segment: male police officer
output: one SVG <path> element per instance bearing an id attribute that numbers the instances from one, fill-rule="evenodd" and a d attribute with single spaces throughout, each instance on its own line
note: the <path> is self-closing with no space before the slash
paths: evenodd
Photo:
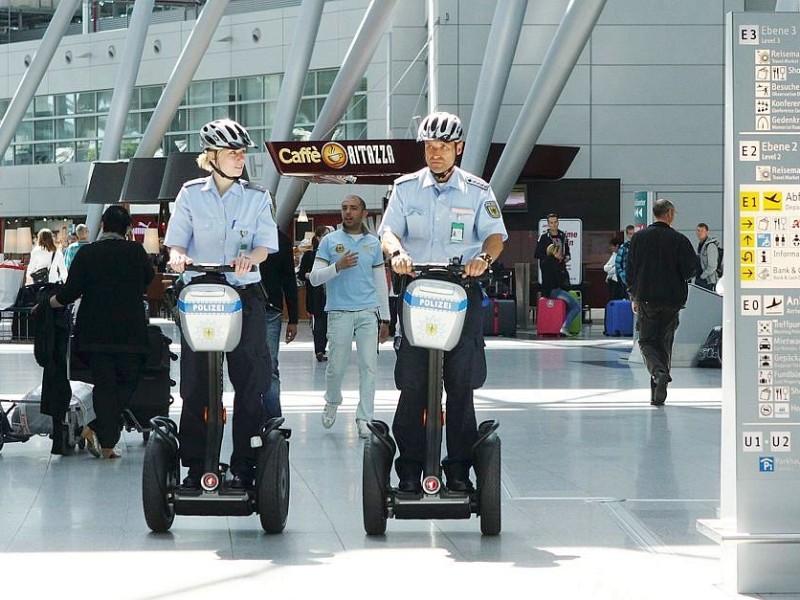
<path id="1" fill-rule="evenodd" d="M 384 250 L 391 258 L 391 268 L 400 275 L 412 274 L 414 263 L 445 262 L 460 256 L 465 265 L 465 276 L 480 276 L 502 252 L 507 233 L 494 194 L 485 181 L 455 166 L 456 159 L 463 151 L 463 129 L 459 118 L 452 114 L 437 111 L 425 117 L 419 127 L 417 140 L 425 143 L 424 153 L 427 167 L 396 180 L 380 231 Z M 473 403 L 473 390 L 482 386 L 487 376 L 482 331 L 482 291 L 477 285 L 467 289 L 469 301 L 463 331 L 457 346 L 444 355 L 444 385 L 447 396 L 447 456 L 443 463 L 448 489 L 464 492 L 470 488 L 469 471 L 472 461 L 472 447 L 478 436 Z M 404 336 L 400 344 L 395 370 L 395 382 L 401 393 L 393 424 L 393 432 L 398 444 L 400 455 L 396 462 L 402 492 L 419 493 L 425 446 L 423 419 L 427 389 L 427 349 L 413 347 Z"/>

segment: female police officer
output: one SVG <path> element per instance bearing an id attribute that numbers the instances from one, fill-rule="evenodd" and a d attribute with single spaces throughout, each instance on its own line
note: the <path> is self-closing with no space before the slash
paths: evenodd
<path id="1" fill-rule="evenodd" d="M 227 354 L 228 372 L 234 389 L 233 448 L 230 464 L 234 477 L 232 487 L 247 488 L 253 485 L 255 455 L 249 439 L 257 433 L 262 422 L 262 396 L 269 387 L 269 373 L 266 367 L 270 362 L 264 331 L 266 327 L 266 302 L 260 283 L 259 270 L 250 270 L 278 248 L 277 228 L 273 217 L 271 196 L 265 189 L 240 179 L 244 166 L 246 148 L 254 146 L 249 134 L 240 124 L 228 119 L 211 121 L 200 130 L 200 138 L 203 150 L 196 160 L 199 166 L 212 175 L 185 183 L 176 199 L 175 213 L 171 216 L 165 240 L 170 249 L 170 267 L 183 274 L 185 265 L 194 263 L 225 264 L 235 267 L 235 272 L 225 274 L 229 282 L 237 288 L 243 304 L 243 319 L 241 339 L 236 349 Z M 206 433 L 203 412 L 207 402 L 207 366 L 205 356 L 194 353 L 182 339 L 180 392 L 183 400 L 179 437 L 183 464 L 190 470 L 183 482 L 184 487 L 197 488 L 203 473 Z M 184 282 L 196 274 L 188 272 L 183 275 Z"/>
<path id="2" fill-rule="evenodd" d="M 457 255 L 463 259 L 466 276 L 480 276 L 502 252 L 507 235 L 499 207 L 489 184 L 454 165 L 463 150 L 463 129 L 459 118 L 451 113 L 435 112 L 424 118 L 419 127 L 417 140 L 424 143 L 426 167 L 396 180 L 380 231 L 384 250 L 390 257 L 393 271 L 402 275 L 411 274 L 414 263 L 446 262 Z M 468 292 L 469 302 L 461 337 L 456 347 L 444 354 L 444 385 L 447 395 L 447 457 L 443 463 L 448 489 L 465 492 L 470 487 L 469 476 L 472 446 L 478 437 L 473 402 L 473 390 L 483 385 L 486 373 L 482 327 L 482 296 L 479 288 L 471 287 Z M 400 343 L 395 370 L 395 382 L 401 393 L 392 427 L 401 454 L 396 462 L 401 492 L 419 492 L 425 442 L 422 416 L 426 402 L 427 378 L 427 349 L 411 347 L 405 336 Z"/>

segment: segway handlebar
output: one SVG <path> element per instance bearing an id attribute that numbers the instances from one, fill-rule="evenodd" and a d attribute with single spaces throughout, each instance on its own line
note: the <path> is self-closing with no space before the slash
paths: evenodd
<path id="1" fill-rule="evenodd" d="M 198 263 L 193 263 L 184 265 L 184 270 L 209 274 L 210 273 L 218 273 L 216 274 L 235 272 L 235 267 L 228 265 L 222 265 Z M 250 270 L 251 272 L 259 270 L 257 265 L 252 265 Z"/>
<path id="2" fill-rule="evenodd" d="M 449 276 L 459 279 L 464 279 L 466 283 L 481 283 L 488 282 L 490 275 L 490 269 L 486 269 L 480 276 L 474 277 L 464 277 L 465 264 L 461 262 L 461 257 L 455 257 L 446 263 L 415 263 L 412 267 L 413 276 Z"/>

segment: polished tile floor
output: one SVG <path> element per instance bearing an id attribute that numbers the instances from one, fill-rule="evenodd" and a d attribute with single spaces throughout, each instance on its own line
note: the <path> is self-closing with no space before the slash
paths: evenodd
<path id="1" fill-rule="evenodd" d="M 0 567 L 3 596 L 11 598 L 30 592 L 40 597 L 105 597 L 124 599 L 247 597 L 304 598 L 378 595 L 383 598 L 418 597 L 636 599 L 709 599 L 738 597 L 721 586 L 719 547 L 695 531 L 697 518 L 714 518 L 719 504 L 720 378 L 719 370 L 677 369 L 665 408 L 651 408 L 645 369 L 624 362 L 632 343 L 630 338 L 603 338 L 601 325 L 589 326 L 578 339 L 489 339 L 487 351 L 490 373 L 487 385 L 476 393 L 478 419 L 498 418 L 502 440 L 503 530 L 499 537 L 481 537 L 478 521 L 389 521 L 386 536 L 371 538 L 364 534 L 361 511 L 361 444 L 353 421 L 357 396 L 357 379 L 351 371 L 345 381 L 345 403 L 332 430 L 324 430 L 320 421 L 325 368 L 314 360 L 308 327 L 301 325 L 300 339 L 280 349 L 284 414 L 291 429 L 291 505 L 285 533 L 264 535 L 257 517 L 177 517 L 169 534 L 152 534 L 146 527 L 141 508 L 141 471 L 144 448 L 140 434 L 123 433 L 120 461 L 100 461 L 83 452 L 63 457 L 51 457 L 46 437 L 6 445 L 0 453 Z M 41 372 L 34 362 L 31 345 L 0 344 L 0 398 L 17 398 L 40 382 Z M 387 343 L 380 354 L 375 416 L 390 423 L 397 397 L 392 378 L 394 355 Z M 178 398 L 172 416 L 180 414 Z"/>

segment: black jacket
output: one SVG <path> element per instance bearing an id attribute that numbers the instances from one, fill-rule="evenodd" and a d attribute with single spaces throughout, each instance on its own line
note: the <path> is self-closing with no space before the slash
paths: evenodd
<path id="1" fill-rule="evenodd" d="M 283 232 L 278 230 L 279 252 L 270 254 L 266 260 L 259 266 L 263 286 L 267 296 L 269 305 L 282 313 L 285 298 L 289 323 L 295 325 L 298 321 L 298 299 L 296 278 L 294 269 L 293 246 L 290 238 Z"/>
<path id="2" fill-rule="evenodd" d="M 146 288 L 154 276 L 154 269 L 140 243 L 118 239 L 104 239 L 84 246 L 72 262 L 66 284 L 56 295 L 58 302 L 65 305 L 74 302 L 78 297 L 82 298 L 75 326 L 76 349 L 81 352 L 124 352 L 147 353 L 146 320 L 143 301 Z"/>
<path id="3" fill-rule="evenodd" d="M 61 421 L 68 409 L 72 393 L 67 374 L 67 349 L 69 333 L 69 316 L 66 308 L 52 309 L 49 304 L 49 298 L 62 284 L 45 284 L 37 295 L 37 309 L 33 316 L 35 329 L 34 355 L 37 362 L 43 368 L 41 390 L 40 411 Z"/>
<path id="4" fill-rule="evenodd" d="M 304 253 L 301 259 L 297 277 L 306 282 L 306 308 L 307 312 L 315 316 L 320 315 L 325 312 L 326 298 L 325 285 L 315 286 L 311 285 L 308 279 L 308 274 L 313 268 L 316 254 L 316 250 L 309 250 Z"/>
<path id="5" fill-rule="evenodd" d="M 675 307 L 684 307 L 688 294 L 687 281 L 696 273 L 697 257 L 691 242 L 683 235 L 665 223 L 656 221 L 645 229 L 636 233 L 631 240 L 628 253 L 626 273 L 631 298 L 636 301 L 651 303 L 658 306 Z"/>

